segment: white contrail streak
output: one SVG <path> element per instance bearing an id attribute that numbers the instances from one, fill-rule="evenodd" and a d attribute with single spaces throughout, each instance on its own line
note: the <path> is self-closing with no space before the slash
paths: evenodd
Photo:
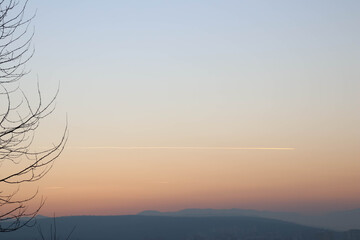
<path id="1" fill-rule="evenodd" d="M 139 147 L 117 147 L 112 146 L 108 147 L 104 146 L 105 147 L 68 147 L 71 149 L 108 149 L 129 150 L 168 150 L 166 149 L 173 150 L 295 150 L 295 148 L 274 147 L 165 147 L 161 146 L 145 147 L 137 146 Z"/>
<path id="2" fill-rule="evenodd" d="M 53 190 L 63 189 L 66 187 L 57 186 L 53 186 L 55 187 L 47 187 L 44 189 Z"/>

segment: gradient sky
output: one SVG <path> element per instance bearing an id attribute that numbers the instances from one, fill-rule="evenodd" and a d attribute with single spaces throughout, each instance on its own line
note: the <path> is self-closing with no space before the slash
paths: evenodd
<path id="1" fill-rule="evenodd" d="M 36 31 L 34 41 L 36 53 L 28 67 L 33 71 L 22 82 L 23 88 L 31 92 L 38 74 L 44 98 L 50 98 L 60 82 L 60 94 L 57 101 L 57 111 L 42 123 L 42 127 L 37 134 L 39 146 L 45 147 L 59 139 L 68 114 L 70 135 L 67 147 L 49 174 L 39 184 L 41 194 L 48 199 L 42 213 L 48 215 L 111 214 L 135 213 L 144 210 L 176 210 L 189 207 L 212 208 L 245 208 L 292 211 L 319 211 L 360 208 L 360 110 L 360 66 L 360 0 L 276 1 L 215 1 L 209 0 L 187 1 L 144 0 L 130 1 L 52 1 L 30 0 L 29 12 L 38 9 L 34 24 Z M 228 148 L 295 148 L 291 149 L 232 149 Z M 126 147 L 158 147 L 128 149 Z"/>

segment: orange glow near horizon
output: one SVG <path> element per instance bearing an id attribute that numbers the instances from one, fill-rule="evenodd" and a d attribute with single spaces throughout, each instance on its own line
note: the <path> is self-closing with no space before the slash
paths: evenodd
<path id="1" fill-rule="evenodd" d="M 337 164 L 331 160 L 336 159 L 336 155 L 324 157 L 319 152 L 316 160 L 307 159 L 307 152 L 302 150 L 290 151 L 231 151 L 223 149 L 210 150 L 206 149 L 141 149 L 74 149 L 70 148 L 64 152 L 63 156 L 57 161 L 53 171 L 42 180 L 40 188 L 47 201 L 40 214 L 51 216 L 54 212 L 57 216 L 68 215 L 108 215 L 133 214 L 146 210 L 174 211 L 186 208 L 238 208 L 305 212 L 320 211 L 358 207 L 360 192 L 354 188 L 354 182 L 360 181 L 359 175 L 353 167 L 354 161 Z M 326 160 L 328 165 L 323 165 Z M 340 167 L 344 171 L 338 171 Z"/>

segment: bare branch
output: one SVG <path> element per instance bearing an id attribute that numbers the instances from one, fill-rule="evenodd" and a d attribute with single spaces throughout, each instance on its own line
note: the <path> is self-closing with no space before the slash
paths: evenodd
<path id="1" fill-rule="evenodd" d="M 6 194 L 1 186 L 10 185 L 20 186 L 22 183 L 38 181 L 53 167 L 54 161 L 62 152 L 66 143 L 68 135 L 67 122 L 60 141 L 49 148 L 44 150 L 33 150 L 32 147 L 35 133 L 41 121 L 54 111 L 58 90 L 50 101 L 44 104 L 39 85 L 37 90 L 38 104 L 31 103 L 28 97 L 20 88 L 18 82 L 28 72 L 25 68 L 25 64 L 33 57 L 34 49 L 30 47 L 35 32 L 30 30 L 30 24 L 35 15 L 28 18 L 25 17 L 25 11 L 29 0 L 24 0 L 22 4 L 20 0 L 0 0 L 0 169 L 5 163 L 9 171 L 4 177 L 4 171 L 0 171 L 0 232 L 7 232 L 14 231 L 24 226 L 29 226 L 34 223 L 34 219 L 45 202 L 42 199 L 39 205 L 35 210 L 28 210 L 29 203 L 37 197 L 38 191 L 26 198 L 18 197 L 20 187 L 15 191 Z"/>

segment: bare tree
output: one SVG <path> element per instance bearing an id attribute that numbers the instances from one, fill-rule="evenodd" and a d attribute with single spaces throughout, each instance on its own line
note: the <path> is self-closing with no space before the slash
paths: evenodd
<path id="1" fill-rule="evenodd" d="M 50 237 L 46 238 L 42 230 L 41 225 L 38 225 L 38 231 L 41 238 L 41 240 L 45 240 L 51 238 L 49 239 L 56 240 L 60 240 L 60 239 L 57 233 L 57 227 L 55 214 L 53 218 L 53 223 L 50 224 Z M 74 231 L 75 231 L 76 227 L 75 225 L 67 235 L 65 239 L 68 240 L 69 240 Z"/>
<path id="2" fill-rule="evenodd" d="M 35 15 L 27 18 L 25 12 L 28 1 L 21 2 L 17 0 L 0 0 L 0 232 L 5 232 L 14 231 L 26 225 L 29 225 L 37 214 L 44 202 L 41 200 L 39 206 L 34 209 L 29 208 L 30 201 L 34 199 L 38 192 L 28 197 L 19 197 L 19 191 L 20 187 L 23 183 L 36 181 L 42 178 L 52 167 L 55 159 L 59 156 L 63 149 L 67 139 L 67 131 L 66 127 L 61 139 L 58 143 L 47 149 L 36 150 L 33 146 L 34 134 L 38 127 L 41 120 L 50 114 L 54 109 L 54 104 L 57 94 L 48 102 L 44 105 L 38 85 L 37 100 L 34 104 L 19 86 L 19 80 L 28 73 L 25 68 L 25 64 L 30 60 L 33 55 L 34 51 L 31 45 L 34 31 L 29 28 L 31 21 Z M 12 185 L 16 186 L 15 190 L 10 191 L 5 189 Z"/>

